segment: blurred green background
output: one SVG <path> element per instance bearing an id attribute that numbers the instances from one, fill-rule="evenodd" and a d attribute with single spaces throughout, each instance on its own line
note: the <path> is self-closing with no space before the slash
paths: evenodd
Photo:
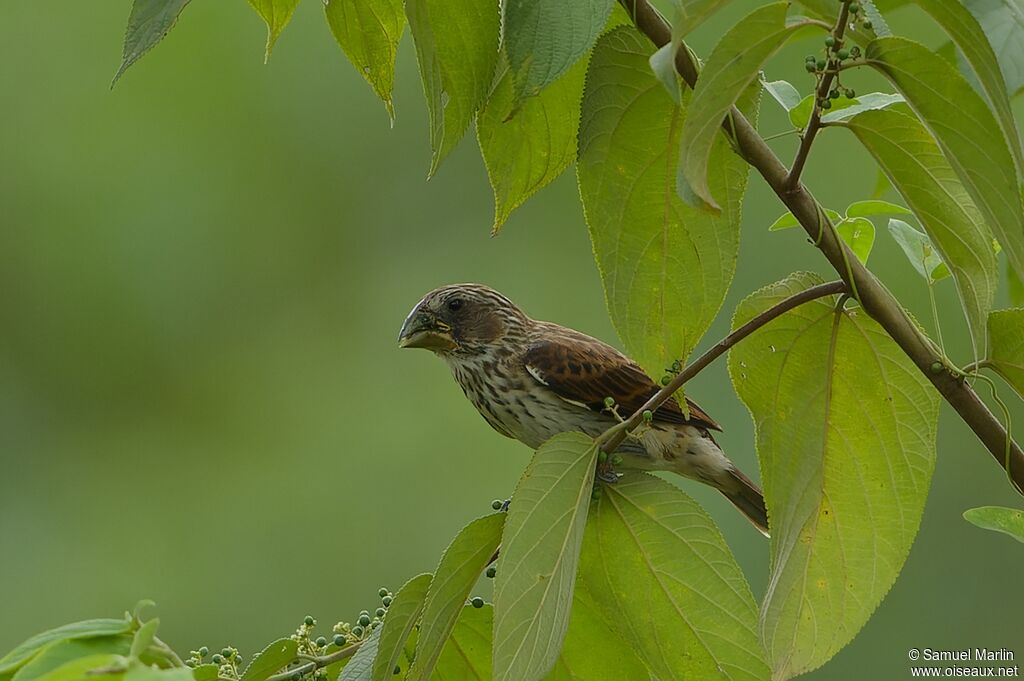
<path id="1" fill-rule="evenodd" d="M 262 64 L 264 26 L 243 0 L 195 0 L 170 36 L 110 91 L 130 2 L 0 2 L 0 397 L 0 651 L 41 629 L 86 617 L 115 616 L 142 597 L 157 600 L 163 637 L 179 650 L 232 643 L 246 653 L 293 629 L 308 612 L 327 624 L 372 607 L 380 584 L 396 587 L 414 573 L 430 570 L 453 533 L 510 491 L 531 452 L 495 434 L 466 402 L 442 363 L 423 352 L 398 352 L 394 340 L 403 317 L 424 291 L 443 283 L 470 280 L 495 285 L 532 313 L 614 341 L 571 172 L 526 204 L 496 240 L 488 236 L 493 211 L 484 169 L 471 134 L 429 183 L 426 117 L 411 44 L 406 36 L 399 57 L 395 125 L 332 40 L 317 1 L 303 1 L 268 65 Z M 962 510 L 987 503 L 1020 505 L 989 456 L 948 408 L 943 409 L 936 476 L 919 537 L 897 585 L 856 640 L 813 679 L 908 678 L 907 648 L 1011 647 L 1022 655 L 1024 593 L 1018 583 L 1024 546 L 965 524 Z M 770 234 L 765 229 L 783 210 L 758 178 L 751 178 L 738 276 L 707 345 L 726 331 L 733 306 L 751 290 L 799 269 L 830 270 L 798 230 Z M 841 132 L 826 132 L 806 175 L 822 200 L 835 209 L 869 195 L 877 177 L 867 157 Z M 721 442 L 743 469 L 756 472 L 750 417 L 735 397 L 722 361 L 695 380 L 689 392 L 728 429 Z M 767 545 L 717 494 L 683 483 L 715 515 L 758 594 L 765 588 Z M 880 224 L 872 266 L 930 327 L 925 288 Z M 962 364 L 970 358 L 950 281 L 938 287 L 948 352 Z M 768 75 L 810 87 L 802 64 L 807 43 L 786 49 Z M 729 21 L 754 5 L 734 4 L 693 38 L 704 55 Z M 786 129 L 784 117 L 771 100 L 762 103 L 765 135 Z M 893 24 L 917 30 L 921 16 L 902 9 Z M 794 150 L 791 136 L 773 143 L 786 160 Z M 1024 422 L 1021 403 L 1011 400 L 1018 424 Z"/>

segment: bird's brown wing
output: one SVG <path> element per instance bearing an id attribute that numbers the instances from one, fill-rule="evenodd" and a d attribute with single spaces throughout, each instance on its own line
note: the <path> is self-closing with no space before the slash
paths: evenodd
<path id="1" fill-rule="evenodd" d="M 522 358 L 526 369 L 535 380 L 546 386 L 563 399 L 596 411 L 604 410 L 606 397 L 612 397 L 619 408 L 620 415 L 626 419 L 660 389 L 643 371 L 639 366 L 613 348 L 598 340 L 560 327 L 557 334 L 545 334 L 544 338 L 532 343 Z M 695 403 L 687 399 L 690 414 L 688 420 L 675 400 L 669 400 L 654 413 L 655 421 L 695 425 L 720 431 L 721 427 Z"/>

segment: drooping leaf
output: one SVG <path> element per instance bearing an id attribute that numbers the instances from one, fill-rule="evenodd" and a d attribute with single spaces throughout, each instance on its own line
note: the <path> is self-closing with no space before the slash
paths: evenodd
<path id="1" fill-rule="evenodd" d="M 124 681 L 193 681 L 192 670 L 186 667 L 180 667 L 164 669 L 157 667 L 148 666 L 137 661 L 132 661 L 124 675 Z"/>
<path id="2" fill-rule="evenodd" d="M 571 618 L 560 656 L 554 668 L 544 681 L 582 681 L 592 679 L 613 679 L 617 681 L 649 681 L 651 677 L 649 672 L 627 643 L 613 632 L 599 608 L 581 581 L 577 581 L 574 594 Z"/>
<path id="3" fill-rule="evenodd" d="M 611 318 L 629 354 L 652 376 L 659 376 L 674 360 L 687 357 L 715 317 L 731 282 L 737 257 L 741 203 L 747 176 L 747 165 L 733 153 L 723 137 L 713 141 L 709 180 L 722 200 L 722 212 L 716 216 L 685 204 L 675 193 L 679 133 L 686 113 L 667 96 L 646 66 L 651 44 L 634 29 L 623 27 L 603 36 L 595 48 L 587 78 L 580 130 L 580 148 L 577 169 L 581 196 Z M 754 118 L 756 104 L 748 100 L 740 104 Z M 746 93 L 755 97 L 756 87 Z"/>
<path id="4" fill-rule="evenodd" d="M 141 624 L 134 634 L 129 653 L 130 657 L 137 658 L 141 656 L 150 646 L 154 641 L 160 622 L 159 618 L 153 618 Z"/>
<path id="5" fill-rule="evenodd" d="M 898 88 L 932 134 L 985 220 L 1006 251 L 1017 272 L 1024 272 L 1024 214 L 1014 161 L 1003 136 L 992 133 L 1000 128 L 988 105 L 953 66 L 918 43 L 899 37 L 875 39 L 865 50 L 866 61 L 884 75 Z"/>
<path id="6" fill-rule="evenodd" d="M 378 654 L 373 666 L 372 681 L 386 681 L 391 678 L 394 668 L 398 665 L 409 637 L 416 625 L 422 612 L 428 589 L 433 577 L 429 572 L 412 578 L 395 594 L 386 614 L 378 645 Z"/>
<path id="7" fill-rule="evenodd" d="M 783 109 L 788 112 L 798 106 L 804 98 L 799 93 L 794 86 L 787 81 L 781 80 L 777 81 L 762 81 L 762 86 Z"/>
<path id="8" fill-rule="evenodd" d="M 897 219 L 890 219 L 888 225 L 890 233 L 897 242 L 917 272 L 932 284 L 950 276 L 950 270 L 927 234 L 920 232 L 907 223 Z"/>
<path id="9" fill-rule="evenodd" d="M 341 671 L 337 681 L 371 681 L 372 671 L 377 654 L 379 641 L 382 628 L 378 626 L 367 635 L 360 647 Z"/>
<path id="10" fill-rule="evenodd" d="M 202 664 L 192 668 L 193 676 L 194 681 L 214 681 L 218 678 L 219 670 L 219 665 L 212 663 L 205 664 Z"/>
<path id="11" fill-rule="evenodd" d="M 1003 533 L 1008 535 L 1020 542 L 1024 543 L 1024 510 L 993 506 L 986 506 L 966 510 L 962 516 L 968 521 L 981 528 Z"/>
<path id="12" fill-rule="evenodd" d="M 130 650 L 132 638 L 126 634 L 110 636 L 103 636 L 59 641 L 47 646 L 14 673 L 13 681 L 34 681 L 48 675 L 55 670 L 78 659 L 100 655 L 115 656 L 127 656 Z"/>
<path id="13" fill-rule="evenodd" d="M 847 218 L 835 224 L 836 232 L 845 243 L 850 246 L 851 250 L 862 263 L 866 263 L 875 241 L 875 229 L 873 223 L 866 218 Z"/>
<path id="14" fill-rule="evenodd" d="M 125 673 L 128 667 L 128 659 L 120 655 L 105 653 L 101 653 L 73 659 L 37 677 L 33 681 L 120 681 L 126 677 Z"/>
<path id="15" fill-rule="evenodd" d="M 299 0 L 248 0 L 250 4 L 267 26 L 267 38 L 265 56 L 265 60 L 269 60 L 273 48 L 278 38 L 291 19 Z"/>
<path id="16" fill-rule="evenodd" d="M 991 341 L 991 350 L 988 359 L 993 368 L 1016 390 L 1019 395 L 1024 396 L 1024 307 L 991 312 L 988 319 L 988 329 Z"/>
<path id="17" fill-rule="evenodd" d="M 822 116 L 821 121 L 826 124 L 845 120 L 865 111 L 883 109 L 905 101 L 902 95 L 876 92 L 861 95 L 853 99 L 843 97 L 839 98 L 840 105 L 834 105 L 832 110 Z"/>
<path id="18" fill-rule="evenodd" d="M 130 630 L 131 621 L 126 619 L 93 619 L 69 624 L 34 635 L 0 658 L 0 674 L 16 670 L 26 662 L 29 658 L 44 647 L 59 641 L 122 634 Z"/>
<path id="19" fill-rule="evenodd" d="M 123 47 L 122 61 L 112 81 L 112 87 L 128 68 L 165 37 L 173 27 L 179 15 L 190 0 L 134 0 L 129 17 Z"/>
<path id="20" fill-rule="evenodd" d="M 730 351 L 729 369 L 736 392 L 752 413 L 771 528 L 770 579 L 761 614 L 763 639 L 768 649 L 774 679 L 783 680 L 819 667 L 847 644 L 862 627 L 893 584 L 908 553 L 919 524 L 934 465 L 938 395 L 927 380 L 878 324 L 858 310 L 838 311 L 831 296 L 801 305 L 763 326 Z M 736 309 L 734 328 L 789 296 L 822 282 L 817 276 L 801 272 L 752 294 Z"/>
<path id="21" fill-rule="evenodd" d="M 433 175 L 442 161 L 461 139 L 489 91 L 497 62 L 499 31 L 499 17 L 497 4 L 472 0 L 407 0 L 405 7 L 410 29 L 415 42 L 418 62 L 429 115 L 432 158 L 429 175 Z"/>
<path id="22" fill-rule="evenodd" d="M 998 126 L 1013 157 L 1019 183 L 1024 167 L 1024 154 L 1021 149 L 1020 139 L 1006 87 L 997 58 L 982 27 L 969 10 L 958 0 L 916 0 L 916 4 L 931 16 L 949 35 L 973 70 L 982 91 L 986 95 L 998 122 Z"/>
<path id="23" fill-rule="evenodd" d="M 511 71 L 504 72 L 477 118 L 477 133 L 479 143 L 495 198 L 495 215 L 492 232 L 496 234 L 513 211 L 534 193 L 554 180 L 575 160 L 581 100 L 587 59 L 581 59 L 566 73 L 536 96 L 526 100 L 514 117 L 508 118 L 515 106 Z"/>
<path id="24" fill-rule="evenodd" d="M 567 72 L 590 48 L 602 31 L 611 12 L 615 0 L 505 0 L 504 4 L 504 48 L 507 53 L 511 74 L 513 112 L 528 97 L 536 95 Z"/>
<path id="25" fill-rule="evenodd" d="M 885 215 L 898 215 L 911 214 L 910 210 L 903 206 L 886 201 L 877 199 L 853 202 L 846 208 L 846 217 L 869 217 Z"/>
<path id="26" fill-rule="evenodd" d="M 890 228 L 905 250 L 911 246 L 908 256 L 922 275 L 937 280 L 944 271 L 935 269 L 944 261 L 953 277 L 967 318 L 977 358 L 985 355 L 985 321 L 993 303 L 998 284 L 998 263 L 992 248 L 992 235 L 961 182 L 931 135 L 915 117 L 892 110 L 863 112 L 845 123 L 874 157 L 893 185 L 917 216 L 929 237 L 927 244 L 914 236 L 920 233 L 899 221 L 890 222 Z M 936 249 L 935 258 L 926 262 L 923 246 Z"/>
<path id="27" fill-rule="evenodd" d="M 1024 86 L 1024 8 L 1015 0 L 966 0 L 965 5 L 979 22 L 994 52 L 1009 94 L 1016 96 Z"/>
<path id="28" fill-rule="evenodd" d="M 718 210 L 719 206 L 709 184 L 709 172 L 712 155 L 722 122 L 731 107 L 739 101 L 743 93 L 757 77 L 765 61 L 802 28 L 810 24 L 805 21 L 786 22 L 787 2 L 777 2 L 760 7 L 732 27 L 719 42 L 711 54 L 698 79 L 681 133 L 681 148 L 678 178 L 680 193 L 684 198 L 694 195 L 712 209 Z M 717 199 L 723 201 L 731 197 L 722 194 Z"/>
<path id="29" fill-rule="evenodd" d="M 494 678 L 498 681 L 536 681 L 543 678 L 555 664 L 569 623 L 572 599 L 580 548 L 594 481 L 597 447 L 593 439 L 581 433 L 568 432 L 551 438 L 539 448 L 517 484 L 505 525 L 495 581 Z"/>
<path id="30" fill-rule="evenodd" d="M 298 642 L 290 638 L 281 638 L 269 644 L 250 661 L 241 676 L 241 681 L 264 681 L 272 675 L 296 659 L 298 646 Z"/>
<path id="31" fill-rule="evenodd" d="M 647 473 L 627 473 L 617 484 L 604 486 L 587 528 L 579 578 L 621 639 L 643 659 L 653 675 L 663 681 L 715 678 L 733 681 L 771 678 L 758 632 L 756 605 L 746 581 L 716 526 L 701 507 L 677 488 Z"/>
<path id="32" fill-rule="evenodd" d="M 393 120 L 394 114 L 392 95 L 396 54 L 406 23 L 402 0 L 324 0 L 324 10 L 326 19 L 334 37 L 348 58 L 382 101 Z"/>
<path id="33" fill-rule="evenodd" d="M 799 226 L 799 222 L 791 212 L 787 212 L 781 216 L 769 227 L 769 231 L 778 231 Z M 831 222 L 836 223 L 843 219 L 843 216 L 836 211 L 829 209 L 825 209 L 825 212 Z"/>
<path id="34" fill-rule="evenodd" d="M 463 528 L 447 548 L 429 585 L 423 609 L 422 622 L 417 641 L 415 661 L 407 677 L 408 681 L 425 681 L 429 678 L 470 592 L 480 575 L 498 547 L 505 519 L 505 513 L 495 513 L 477 519 Z"/>
<path id="35" fill-rule="evenodd" d="M 1012 267 L 1007 266 L 1006 271 L 1006 276 L 1008 292 L 1008 296 L 1012 304 L 1016 307 L 1024 307 L 1024 282 L 1020 276 L 1014 271 Z"/>

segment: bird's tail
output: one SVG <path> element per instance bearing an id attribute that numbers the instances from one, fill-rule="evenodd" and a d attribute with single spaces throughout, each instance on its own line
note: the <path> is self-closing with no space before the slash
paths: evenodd
<path id="1" fill-rule="evenodd" d="M 762 492 L 755 483 L 739 470 L 731 466 L 726 474 L 730 479 L 730 484 L 719 487 L 720 492 L 765 536 L 769 537 L 767 510 Z"/>

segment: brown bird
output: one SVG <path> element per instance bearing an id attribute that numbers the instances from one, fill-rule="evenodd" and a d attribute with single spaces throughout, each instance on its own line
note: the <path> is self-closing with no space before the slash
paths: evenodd
<path id="1" fill-rule="evenodd" d="M 445 360 L 466 396 L 494 429 L 535 449 L 559 432 L 580 431 L 595 437 L 619 422 L 604 401 L 610 396 L 625 417 L 641 407 L 659 389 L 637 364 L 606 343 L 566 327 L 531 319 L 505 296 L 483 284 L 458 284 L 441 287 L 426 294 L 407 316 L 399 334 L 399 347 L 429 349 Z M 688 400 L 689 416 L 671 399 L 654 413 L 651 423 L 619 446 L 624 466 L 644 470 L 667 470 L 715 487 L 763 533 L 768 534 L 767 514 L 761 490 L 724 455 L 709 431 L 722 428 L 693 402 Z"/>

